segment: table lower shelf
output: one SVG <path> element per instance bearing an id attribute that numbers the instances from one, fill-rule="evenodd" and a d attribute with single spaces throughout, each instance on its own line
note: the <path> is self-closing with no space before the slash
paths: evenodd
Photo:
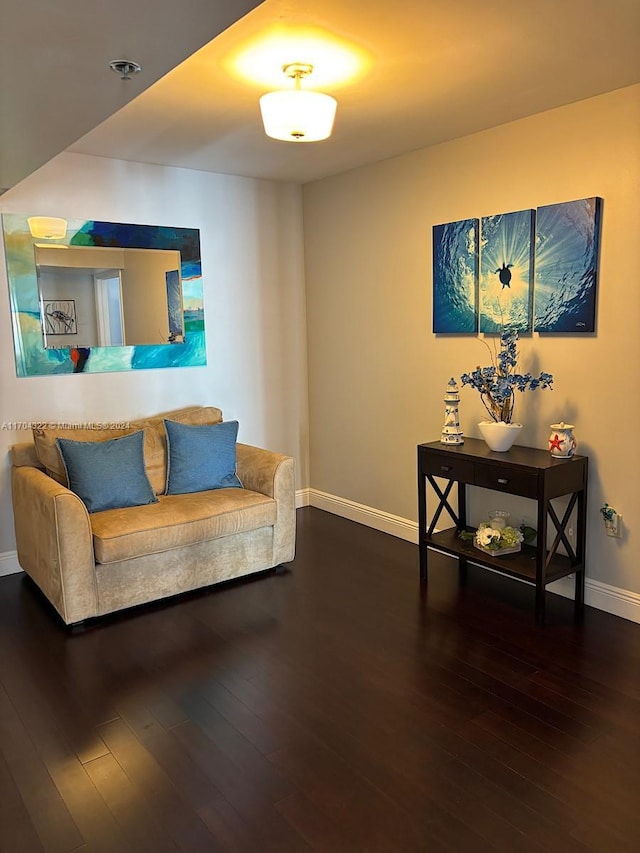
<path id="1" fill-rule="evenodd" d="M 450 528 L 428 536 L 426 534 L 421 537 L 420 546 L 433 548 L 453 556 L 466 558 L 469 562 L 490 568 L 532 584 L 536 584 L 536 548 L 523 544 L 522 550 L 518 553 L 494 557 L 483 552 L 474 547 L 472 540 L 461 540 L 457 528 Z M 566 555 L 555 554 L 546 570 L 546 583 L 552 582 L 582 569 L 581 565 L 575 566 Z M 474 532 L 474 528 L 468 527 L 468 532 Z"/>

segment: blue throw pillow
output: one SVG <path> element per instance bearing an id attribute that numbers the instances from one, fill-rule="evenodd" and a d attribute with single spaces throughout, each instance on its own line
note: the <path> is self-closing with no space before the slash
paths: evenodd
<path id="1" fill-rule="evenodd" d="M 208 425 L 189 425 L 165 420 L 168 450 L 166 494 L 180 494 L 224 488 L 242 488 L 242 484 L 236 475 L 236 442 L 238 430 L 238 421 L 231 421 Z"/>
<path id="2" fill-rule="evenodd" d="M 60 438 L 56 440 L 66 471 L 70 489 L 81 498 L 90 513 L 111 509 L 150 504 L 158 501 L 147 477 L 144 460 L 144 432 L 142 430 L 112 440 L 88 442 Z"/>

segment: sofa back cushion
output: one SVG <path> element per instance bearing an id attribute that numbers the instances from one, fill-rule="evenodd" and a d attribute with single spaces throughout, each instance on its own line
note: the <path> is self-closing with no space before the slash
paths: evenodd
<path id="1" fill-rule="evenodd" d="M 33 435 L 35 450 L 40 463 L 51 477 L 62 484 L 68 487 L 68 480 L 62 459 L 56 443 L 58 438 L 69 439 L 76 441 L 102 441 L 114 439 L 140 430 L 144 430 L 144 453 L 146 472 L 155 494 L 164 494 L 167 474 L 167 452 L 164 419 L 169 418 L 180 423 L 196 425 L 213 424 L 222 421 L 222 411 L 216 407 L 191 406 L 164 413 L 151 417 L 129 422 L 127 426 L 112 428 L 95 427 L 78 429 L 72 428 L 34 428 Z"/>
<path id="2" fill-rule="evenodd" d="M 112 428 L 33 428 L 33 435 L 35 450 L 40 463 L 48 475 L 63 485 L 68 486 L 68 479 L 62 458 L 57 443 L 58 439 L 89 442 L 95 442 L 109 440 L 124 436 L 136 431 L 134 427 Z"/>

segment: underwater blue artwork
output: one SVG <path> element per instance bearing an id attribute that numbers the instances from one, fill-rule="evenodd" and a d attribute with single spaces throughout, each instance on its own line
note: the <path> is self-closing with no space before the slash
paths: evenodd
<path id="1" fill-rule="evenodd" d="M 433 333 L 477 333 L 478 251 L 478 219 L 467 219 L 433 227 Z"/>
<path id="2" fill-rule="evenodd" d="M 480 331 L 486 333 L 500 333 L 505 326 L 523 333 L 531 331 L 532 321 L 533 277 L 533 244 L 534 210 L 525 210 L 485 217 L 481 219 L 479 323 Z"/>
<path id="3" fill-rule="evenodd" d="M 535 310 L 534 329 L 539 332 L 558 333 L 595 332 L 596 314 L 596 298 L 602 203 L 602 198 L 592 197 L 579 200 L 540 207 L 537 212 L 536 241 Z"/>
<path id="4" fill-rule="evenodd" d="M 5 213 L 2 217 L 17 377 L 59 374 L 104 372 L 163 367 L 182 367 L 206 365 L 206 355 L 203 298 L 199 229 L 86 221 L 69 221 L 65 238 L 48 242 L 48 246 L 118 247 L 124 249 L 158 249 L 178 251 L 180 256 L 180 268 L 166 281 L 171 326 L 169 343 L 128 346 L 66 346 L 58 348 L 44 348 L 43 321 L 36 266 L 36 241 L 31 234 L 26 216 Z"/>

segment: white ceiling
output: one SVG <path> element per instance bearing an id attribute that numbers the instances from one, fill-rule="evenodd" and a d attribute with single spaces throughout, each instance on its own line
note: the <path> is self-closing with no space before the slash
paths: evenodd
<path id="1" fill-rule="evenodd" d="M 159 80 L 164 67 L 179 63 L 186 48 L 196 49 L 224 19 L 235 17 L 256 3 L 218 0 L 136 0 L 135 4 L 109 0 L 110 15 L 121 11 L 126 27 L 108 38 L 90 15 L 75 21 L 72 33 L 60 26 L 46 43 L 45 59 L 35 50 L 29 59 L 52 80 L 47 121 L 72 152 L 248 176 L 305 182 L 461 136 L 640 81 L 640 0 L 452 0 L 266 0 Z M 257 99 L 264 91 L 288 84 L 279 67 L 293 61 L 313 61 L 317 68 L 311 83 L 339 99 L 334 136 L 320 143 L 286 143 L 267 139 L 262 130 Z M 84 73 L 91 77 L 91 90 L 139 94 L 96 127 L 100 118 L 84 83 L 72 74 L 81 41 Z M 311 36 L 318 36 L 361 59 L 359 70 L 342 80 L 331 61 L 325 59 Z M 122 82 L 104 68 L 114 52 L 126 51 L 144 67 L 137 80 Z M 238 57 L 251 58 L 265 34 L 273 36 L 268 53 L 249 76 L 237 72 Z M 55 81 L 64 79 L 66 87 L 79 90 L 73 104 L 83 122 L 73 122 L 69 113 L 56 108 L 60 93 Z M 22 0 L 14 6 L 66 6 L 82 10 L 89 3 L 71 0 Z M 101 98 L 100 110 L 106 115 L 121 106 L 115 95 Z M 47 99 L 30 92 L 41 110 Z M 187 7 L 192 14 L 190 29 L 183 22 Z M 84 122 L 86 135 L 79 139 L 78 124 Z M 88 67 L 86 53 L 93 56 L 94 64 Z"/>
<path id="2" fill-rule="evenodd" d="M 0 188 L 11 187 L 100 123 L 258 4 L 259 0 L 108 0 L 0 0 Z M 144 69 L 130 81 L 122 81 L 108 67 L 109 61 L 122 58 L 136 60 Z"/>

